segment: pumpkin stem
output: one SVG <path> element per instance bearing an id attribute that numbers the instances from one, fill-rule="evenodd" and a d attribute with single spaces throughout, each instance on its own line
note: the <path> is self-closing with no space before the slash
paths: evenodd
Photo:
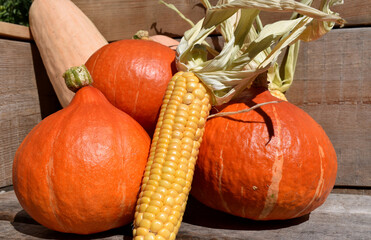
<path id="1" fill-rule="evenodd" d="M 90 85 L 93 81 L 91 76 L 88 70 L 85 65 L 80 65 L 82 66 L 75 66 L 68 69 L 63 75 L 63 77 L 67 86 L 71 91 L 76 92 L 81 88 Z"/>
<path id="2" fill-rule="evenodd" d="M 144 30 L 139 30 L 133 37 L 133 39 L 137 39 L 150 40 L 148 31 Z"/>

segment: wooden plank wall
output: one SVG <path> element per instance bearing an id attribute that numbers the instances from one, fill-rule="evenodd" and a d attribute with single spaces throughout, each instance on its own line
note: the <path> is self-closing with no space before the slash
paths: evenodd
<path id="1" fill-rule="evenodd" d="M 347 21 L 345 28 L 334 30 L 323 38 L 315 42 L 302 44 L 295 81 L 288 94 L 288 99 L 309 113 L 316 121 L 322 125 L 332 141 L 337 152 L 339 163 L 337 186 L 371 188 L 371 135 L 370 82 L 371 30 L 371 10 L 368 1 L 358 0 L 346 1 L 344 5 L 336 7 L 332 10 L 339 12 Z M 0 23 L 0 69 L 2 73 L 0 77 L 0 132 L 0 188 L 11 184 L 11 164 L 15 151 L 26 134 L 44 117 L 60 109 L 56 96 L 49 82 L 36 47 L 31 38 L 22 30 Z M 151 34 L 164 34 L 174 37 L 180 37 L 189 26 L 172 11 L 152 0 L 135 1 L 129 0 L 72 0 L 91 19 L 106 38 L 111 41 L 132 37 L 139 29 L 149 30 Z M 204 9 L 198 0 L 170 0 L 166 2 L 175 4 L 188 18 L 195 22 L 203 17 Z M 275 13 L 263 13 L 263 22 L 268 23 L 278 19 L 283 16 Z M 218 0 L 211 0 L 214 5 Z"/>
<path id="2" fill-rule="evenodd" d="M 109 42 L 125 38 L 130 38 L 139 30 L 147 30 L 152 34 L 165 34 L 174 37 L 182 36 L 185 30 L 190 26 L 184 21 L 173 11 L 161 4 L 156 0 L 143 0 L 139 1 L 127 0 L 72 0 L 93 22 Z M 344 5 L 333 7 L 333 11 L 338 12 L 348 21 L 347 26 L 353 26 L 366 25 L 371 23 L 371 12 L 369 0 L 345 0 Z M 188 18 L 195 22 L 203 17 L 205 11 L 199 0 L 167 0 L 164 2 L 172 3 Z M 281 18 L 290 16 L 290 14 L 265 13 L 261 15 L 265 24 Z M 318 6 L 321 0 L 314 0 L 313 6 Z M 216 4 L 217 0 L 209 0 L 212 5 Z"/>
<path id="3" fill-rule="evenodd" d="M 24 138 L 39 121 L 44 117 L 60 109 L 60 105 L 54 91 L 48 78 L 40 56 L 36 46 L 31 40 L 28 28 L 7 23 L 0 22 L 0 48 L 1 52 L 0 57 L 0 147 L 0 187 L 8 186 L 12 184 L 11 174 L 12 164 L 15 152 Z"/>
<path id="4" fill-rule="evenodd" d="M 15 152 L 22 140 L 28 133 L 41 119 L 40 108 L 33 64 L 31 44 L 27 42 L 16 41 L 0 39 L 0 47 L 2 54 L 0 54 L 0 85 L 0 133 L 0 186 L 4 186 L 12 184 L 11 175 L 12 160 Z"/>
<path id="5" fill-rule="evenodd" d="M 311 43 L 303 43 L 301 46 L 295 80 L 287 95 L 288 100 L 305 110 L 323 127 L 334 145 L 338 159 L 338 168 L 337 185 L 348 186 L 371 186 L 371 84 L 371 56 L 371 27 L 335 29 L 323 38 Z"/>

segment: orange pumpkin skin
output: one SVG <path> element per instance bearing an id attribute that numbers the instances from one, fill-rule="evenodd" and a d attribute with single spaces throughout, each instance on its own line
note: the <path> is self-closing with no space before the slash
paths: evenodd
<path id="1" fill-rule="evenodd" d="M 254 111 L 223 117 L 212 118 L 207 122 L 202 144 L 201 145 L 192 187 L 192 195 L 201 202 L 212 208 L 242 217 L 257 220 L 268 220 L 289 219 L 299 217 L 309 213 L 323 203 L 334 186 L 337 169 L 336 153 L 329 139 L 322 128 L 305 112 L 288 101 L 275 104 L 268 104 Z M 251 99 L 229 104 L 221 112 L 232 112 L 241 110 L 259 103 L 278 100 L 267 91 L 262 91 Z"/>
<path id="2" fill-rule="evenodd" d="M 13 178 L 14 190 L 21 205 L 29 215 L 41 224 L 53 230 L 70 233 L 87 234 L 99 232 L 124 225 L 131 222 L 133 218 L 136 200 L 145 166 L 149 149 L 150 139 L 148 135 L 138 123 L 125 113 L 117 109 L 108 102 L 100 91 L 92 87 L 84 87 L 77 92 L 69 106 L 49 116 L 43 120 L 29 133 L 20 146 L 16 153 L 13 166 Z"/>
<path id="3" fill-rule="evenodd" d="M 85 64 L 94 79 L 93 86 L 101 90 L 110 102 L 118 108 L 127 113 L 140 123 L 151 136 L 154 131 L 156 125 L 157 117 L 167 85 L 171 78 L 175 70 L 174 66 L 175 52 L 169 48 L 156 42 L 148 40 L 119 40 L 103 47 L 93 54 Z"/>

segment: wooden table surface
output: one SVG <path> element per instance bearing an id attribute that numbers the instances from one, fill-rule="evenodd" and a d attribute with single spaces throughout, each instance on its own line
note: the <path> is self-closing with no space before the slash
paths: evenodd
<path id="1" fill-rule="evenodd" d="M 177 236 L 177 240 L 199 240 L 203 239 L 212 240 L 240 240 L 251 239 L 255 240 L 266 239 L 294 239 L 309 240 L 335 239 L 339 240 L 346 239 L 356 240 L 361 239 L 371 239 L 371 195 L 346 194 L 332 193 L 324 204 L 310 214 L 300 218 L 283 221 L 267 221 L 263 222 L 244 219 L 213 210 L 201 204 L 194 199 L 190 197 L 187 207 L 183 222 Z M 36 222 L 21 208 L 13 191 L 9 191 L 0 193 L 0 239 L 113 239 L 132 239 L 131 228 L 130 224 L 119 228 L 97 234 L 87 235 L 80 235 L 61 233 L 50 230 L 42 226 Z"/>

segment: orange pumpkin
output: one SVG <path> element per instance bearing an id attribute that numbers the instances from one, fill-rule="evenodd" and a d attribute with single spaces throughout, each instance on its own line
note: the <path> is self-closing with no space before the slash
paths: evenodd
<path id="1" fill-rule="evenodd" d="M 43 120 L 29 133 L 20 146 L 16 153 L 13 168 L 13 178 L 14 190 L 21 205 L 29 215 L 41 224 L 53 230 L 70 233 L 87 234 L 103 231 L 130 223 L 133 219 L 135 204 L 146 162 L 150 143 L 150 138 L 143 128 L 134 120 L 130 116 L 111 105 L 99 90 L 87 85 L 78 91 L 69 105 L 65 108 L 49 116 Z"/>
<path id="2" fill-rule="evenodd" d="M 101 48 L 90 57 L 86 63 L 86 66 L 90 72 L 94 80 L 93 86 L 101 90 L 110 102 L 115 106 L 128 114 L 141 124 L 151 137 L 155 127 L 158 114 L 167 85 L 171 78 L 175 69 L 175 52 L 169 48 L 159 43 L 148 40 L 121 40 L 112 43 Z"/>
<path id="3" fill-rule="evenodd" d="M 192 189 L 192 195 L 201 202 L 208 206 L 237 216 L 258 220 L 288 219 L 299 217 L 309 213 L 323 203 L 334 186 L 337 168 L 337 163 L 335 151 L 329 139 L 322 128 L 305 112 L 289 102 L 281 102 L 274 104 L 269 104 L 250 112 L 220 117 L 211 118 L 207 123 L 197 162 Z M 267 91 L 263 90 L 255 93 L 253 97 L 239 100 L 222 107 L 221 112 L 233 112 L 246 109 L 256 104 L 278 100 Z"/>

